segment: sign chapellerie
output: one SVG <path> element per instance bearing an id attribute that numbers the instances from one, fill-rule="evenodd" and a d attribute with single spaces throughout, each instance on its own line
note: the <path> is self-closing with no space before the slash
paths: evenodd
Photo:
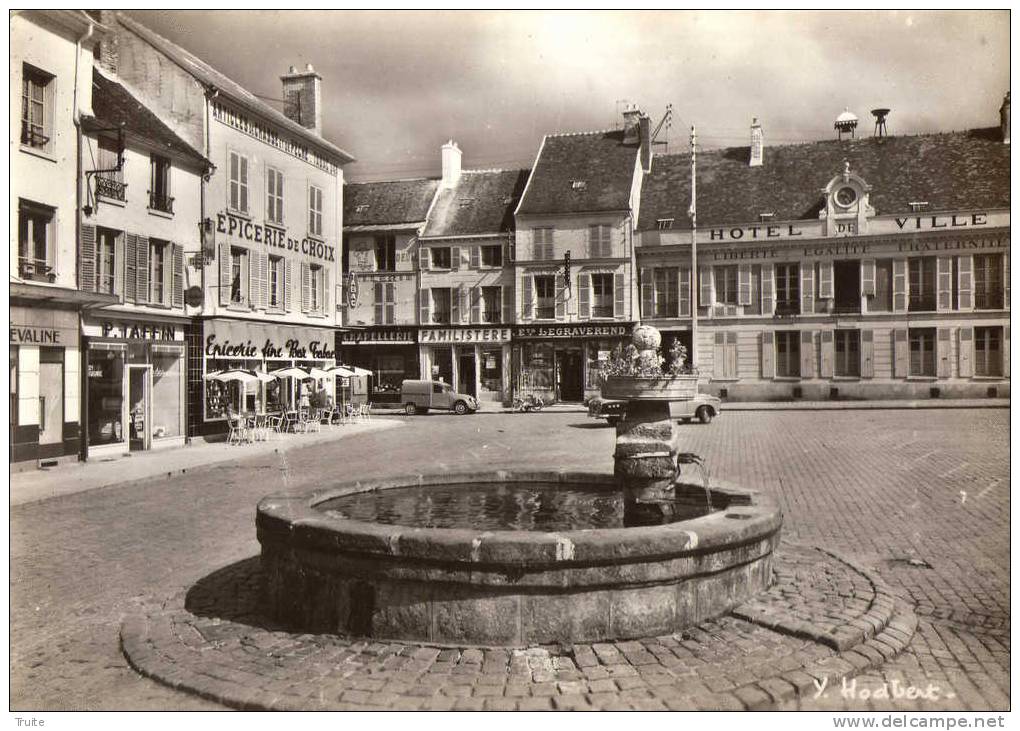
<path id="1" fill-rule="evenodd" d="M 204 341 L 205 356 L 212 358 L 254 359 L 302 359 L 333 360 L 336 356 L 333 333 L 309 328 L 287 327 L 268 327 L 257 324 L 233 322 L 217 322 L 207 326 Z"/>
<path id="2" fill-rule="evenodd" d="M 265 243 L 269 246 L 289 251 L 293 251 L 329 262 L 335 261 L 335 247 L 310 238 L 294 239 L 288 237 L 285 229 L 257 224 L 228 212 L 219 212 L 217 216 L 217 232 L 257 243 Z"/>

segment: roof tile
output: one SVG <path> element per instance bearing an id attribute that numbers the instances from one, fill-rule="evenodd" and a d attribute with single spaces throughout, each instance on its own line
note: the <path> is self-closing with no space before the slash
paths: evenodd
<path id="1" fill-rule="evenodd" d="M 420 225 L 425 220 L 439 183 L 439 179 L 415 179 L 406 180 L 348 184 L 344 186 L 344 227 L 399 224 Z"/>
<path id="2" fill-rule="evenodd" d="M 501 233 L 513 230 L 513 213 L 528 177 L 528 170 L 509 170 L 505 171 L 464 171 L 456 187 L 440 190 L 422 237 L 439 237 Z"/>

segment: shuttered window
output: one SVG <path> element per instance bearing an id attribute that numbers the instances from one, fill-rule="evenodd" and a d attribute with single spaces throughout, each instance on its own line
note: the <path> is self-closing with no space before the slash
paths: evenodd
<path id="1" fill-rule="evenodd" d="M 999 377 L 1003 376 L 1002 359 L 1002 327 L 974 327 L 974 375 L 988 377 Z"/>
<path id="2" fill-rule="evenodd" d="M 835 355 L 834 374 L 838 377 L 860 377 L 861 373 L 860 362 L 860 332 L 855 329 L 837 329 L 834 334 L 834 351 Z"/>
<path id="3" fill-rule="evenodd" d="M 553 233 L 554 229 L 550 227 L 533 228 L 533 258 L 537 260 L 549 260 L 553 258 Z"/>
<path id="4" fill-rule="evenodd" d="M 167 276 L 168 272 L 168 259 L 170 251 L 168 242 L 150 238 L 149 269 L 150 303 L 167 306 L 168 288 Z"/>
<path id="5" fill-rule="evenodd" d="M 775 313 L 781 315 L 800 314 L 800 267 L 797 263 L 775 264 Z"/>
<path id="6" fill-rule="evenodd" d="M 114 294 L 116 290 L 115 284 L 116 280 L 116 247 L 118 232 L 112 230 L 99 228 L 97 234 L 96 261 L 96 278 L 95 291 L 103 293 Z"/>
<path id="7" fill-rule="evenodd" d="M 497 323 L 501 321 L 502 296 L 502 287 L 496 286 L 487 286 L 482 288 L 482 312 L 481 314 L 483 323 Z"/>
<path id="8" fill-rule="evenodd" d="M 611 248 L 611 227 L 606 224 L 595 224 L 588 227 L 589 256 L 593 258 L 604 257 L 608 257 L 612 255 Z"/>
<path id="9" fill-rule="evenodd" d="M 273 308 L 283 308 L 283 294 L 285 283 L 285 270 L 283 257 L 270 255 L 268 265 L 268 307 Z"/>
<path id="10" fill-rule="evenodd" d="M 323 232 L 323 193 L 322 189 L 310 184 L 309 189 L 309 216 L 308 220 L 309 232 L 312 235 L 321 237 Z"/>
<path id="11" fill-rule="evenodd" d="M 24 63 L 22 70 L 22 91 L 21 144 L 46 151 L 52 151 L 54 97 L 53 99 L 54 76 Z"/>
<path id="12" fill-rule="evenodd" d="M 722 304 L 736 305 L 739 299 L 738 284 L 738 268 L 736 265 L 714 266 L 715 288 L 715 303 Z"/>
<path id="13" fill-rule="evenodd" d="M 778 331 L 774 333 L 775 343 L 775 372 L 777 377 L 797 377 L 801 375 L 800 366 L 801 362 L 800 355 L 800 333 L 796 331 Z"/>
<path id="14" fill-rule="evenodd" d="M 267 205 L 266 216 L 268 222 L 283 225 L 283 215 L 284 208 L 283 203 L 284 182 L 282 172 L 274 168 L 267 168 Z"/>
<path id="15" fill-rule="evenodd" d="M 974 255 L 973 260 L 974 305 L 975 309 L 1003 309 L 1003 257 L 999 253 L 991 255 Z"/>
<path id="16" fill-rule="evenodd" d="M 234 305 L 243 305 L 249 303 L 249 258 L 247 249 L 239 247 L 231 247 L 230 252 L 230 303 Z"/>
<path id="17" fill-rule="evenodd" d="M 249 211 L 249 158 L 232 151 L 229 153 L 228 176 L 228 205 L 231 210 L 247 215 Z"/>
<path id="18" fill-rule="evenodd" d="M 908 311 L 935 311 L 937 302 L 937 257 L 915 257 L 908 260 L 908 285 L 909 289 L 908 306 Z"/>
<path id="19" fill-rule="evenodd" d="M 593 273 L 591 277 L 592 295 L 592 318 L 612 318 L 614 314 L 614 278 L 612 273 Z"/>
<path id="20" fill-rule="evenodd" d="M 909 376 L 936 377 L 936 330 L 932 328 L 910 328 L 909 333 Z"/>
<path id="21" fill-rule="evenodd" d="M 432 305 L 431 322 L 438 324 L 451 324 L 451 292 L 450 288 L 431 288 L 431 295 Z"/>
<path id="22" fill-rule="evenodd" d="M 536 305 L 535 308 L 535 319 L 554 319 L 555 315 L 555 276 L 551 275 L 537 275 L 533 278 L 534 284 Z"/>
<path id="23" fill-rule="evenodd" d="M 679 309 L 678 296 L 679 288 L 678 284 L 679 272 L 678 268 L 656 268 L 654 272 L 654 302 L 653 313 L 656 318 L 674 318 L 679 316 Z"/>

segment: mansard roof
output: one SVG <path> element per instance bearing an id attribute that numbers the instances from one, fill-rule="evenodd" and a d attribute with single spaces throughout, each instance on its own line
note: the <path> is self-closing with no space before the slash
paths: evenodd
<path id="1" fill-rule="evenodd" d="M 514 212 L 528 177 L 528 170 L 497 170 L 493 171 L 464 171 L 455 187 L 440 189 L 422 237 L 446 237 L 505 233 L 513 230 Z"/>

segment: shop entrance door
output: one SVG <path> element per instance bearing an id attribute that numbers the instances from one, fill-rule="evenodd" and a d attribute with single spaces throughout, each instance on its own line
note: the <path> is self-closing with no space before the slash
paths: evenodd
<path id="1" fill-rule="evenodd" d="M 453 365 L 452 350 L 449 348 L 434 348 L 432 352 L 433 358 L 431 379 L 436 380 L 441 380 L 448 384 L 453 385 Z"/>
<path id="2" fill-rule="evenodd" d="M 150 366 L 145 366 L 129 366 L 129 381 L 128 416 L 130 440 L 128 448 L 132 451 L 150 449 L 150 431 L 149 427 L 150 415 Z"/>
<path id="3" fill-rule="evenodd" d="M 474 351 L 459 354 L 458 383 L 458 392 L 470 395 L 477 398 L 476 385 L 476 368 Z"/>
<path id="4" fill-rule="evenodd" d="M 556 356 L 557 378 L 559 390 L 559 400 L 567 402 L 583 402 L 582 364 L 579 350 L 570 350 L 568 351 L 557 351 Z"/>
<path id="5" fill-rule="evenodd" d="M 63 439 L 64 408 L 63 401 L 64 386 L 63 361 L 63 350 L 40 349 L 39 396 L 40 406 L 39 445 L 59 445 Z"/>

